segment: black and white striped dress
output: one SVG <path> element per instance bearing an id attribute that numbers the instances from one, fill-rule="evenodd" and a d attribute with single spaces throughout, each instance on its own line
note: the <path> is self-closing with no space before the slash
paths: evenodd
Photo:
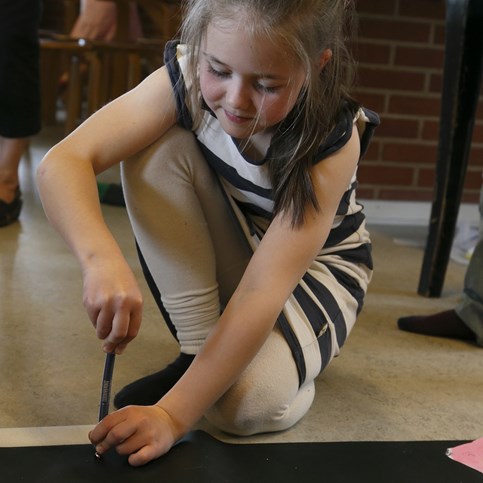
<path id="1" fill-rule="evenodd" d="M 355 173 L 340 203 L 328 239 L 286 303 L 278 319 L 278 323 L 291 348 L 298 369 L 300 385 L 315 378 L 339 352 L 352 328 L 361 309 L 372 271 L 371 245 L 361 205 L 356 201 L 355 192 L 357 182 Z M 271 188 L 264 161 L 252 161 L 241 154 L 236 140 L 224 132 L 218 119 L 207 109 L 200 127 L 194 131 L 207 162 L 216 171 L 251 245 L 255 249 L 269 226 L 273 207 Z M 379 123 L 378 115 L 369 110 L 361 108 L 356 114 L 347 110 L 341 113 L 339 123 L 318 151 L 317 162 L 340 149 L 350 139 L 354 125 L 359 130 L 361 142 L 361 158 L 366 151 L 374 129 Z M 189 130 L 192 126 L 192 118 L 185 104 L 187 85 L 183 76 L 185 68 L 185 47 L 171 41 L 166 47 L 165 60 L 176 97 L 179 124 Z"/>

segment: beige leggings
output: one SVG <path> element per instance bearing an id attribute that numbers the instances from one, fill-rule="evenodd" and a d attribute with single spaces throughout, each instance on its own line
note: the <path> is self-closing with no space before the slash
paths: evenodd
<path id="1" fill-rule="evenodd" d="M 137 155 L 124 162 L 121 170 L 123 187 L 129 216 L 137 242 L 156 285 L 161 293 L 161 299 L 176 329 L 182 352 L 195 355 L 219 317 L 221 308 L 226 304 L 238 283 L 252 254 L 242 228 L 225 199 L 216 176 L 207 164 L 192 133 L 176 126 L 155 143 Z M 265 344 L 239 379 L 206 414 L 207 419 L 224 431 L 242 435 L 286 429 L 296 423 L 309 409 L 314 397 L 314 381 L 307 381 L 300 388 L 296 366 L 289 346 L 276 326 Z"/>

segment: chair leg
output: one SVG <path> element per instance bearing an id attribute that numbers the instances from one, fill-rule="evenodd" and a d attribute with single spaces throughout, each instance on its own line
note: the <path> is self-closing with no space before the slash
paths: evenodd
<path id="1" fill-rule="evenodd" d="M 418 291 L 421 296 L 437 297 L 441 295 L 453 240 L 469 155 L 482 73 L 483 41 L 481 30 L 483 23 L 483 9 L 481 0 L 447 0 L 445 58 L 438 154 L 436 169 L 435 194 L 432 206 L 429 228 Z"/>
<path id="2" fill-rule="evenodd" d="M 42 123 L 49 126 L 56 124 L 56 106 L 58 94 L 58 69 L 56 68 L 58 64 L 58 60 L 54 51 L 41 49 L 41 80 L 42 102 Z"/>
<path id="3" fill-rule="evenodd" d="M 81 113 L 82 91 L 82 83 L 80 69 L 80 57 L 73 53 L 70 60 L 69 79 L 69 83 L 67 93 L 66 111 L 67 109 L 65 128 L 65 135 L 67 135 L 77 127 Z"/>
<path id="4" fill-rule="evenodd" d="M 102 106 L 101 95 L 101 61 L 97 53 L 91 52 L 88 57 L 89 69 L 89 73 L 87 91 L 87 117 L 92 114 Z"/>
<path id="5" fill-rule="evenodd" d="M 138 85 L 142 79 L 142 66 L 141 57 L 139 53 L 130 53 L 128 56 L 128 62 L 127 85 L 127 90 L 131 89 Z"/>

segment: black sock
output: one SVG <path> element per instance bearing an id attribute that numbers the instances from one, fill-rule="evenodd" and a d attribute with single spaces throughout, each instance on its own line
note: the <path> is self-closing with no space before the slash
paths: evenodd
<path id="1" fill-rule="evenodd" d="M 177 359 L 168 365 L 167 367 L 160 371 L 130 383 L 118 392 L 114 399 L 114 406 L 118 409 L 130 405 L 150 405 L 154 404 L 170 390 L 182 376 L 188 368 L 195 356 L 182 353 L 181 352 Z"/>
<path id="2" fill-rule="evenodd" d="M 426 316 L 409 316 L 398 319 L 398 327 L 402 330 L 427 335 L 452 338 L 467 340 L 476 340 L 476 334 L 467 327 L 467 326 L 456 313 L 454 309 Z"/>

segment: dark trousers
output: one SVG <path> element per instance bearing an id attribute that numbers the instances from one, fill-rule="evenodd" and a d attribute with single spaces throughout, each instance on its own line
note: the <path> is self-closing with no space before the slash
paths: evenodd
<path id="1" fill-rule="evenodd" d="M 12 138 L 26 137 L 35 134 L 40 130 L 41 122 L 40 97 L 40 77 L 38 28 L 41 11 L 40 0 L 0 0 L 0 136 Z"/>

